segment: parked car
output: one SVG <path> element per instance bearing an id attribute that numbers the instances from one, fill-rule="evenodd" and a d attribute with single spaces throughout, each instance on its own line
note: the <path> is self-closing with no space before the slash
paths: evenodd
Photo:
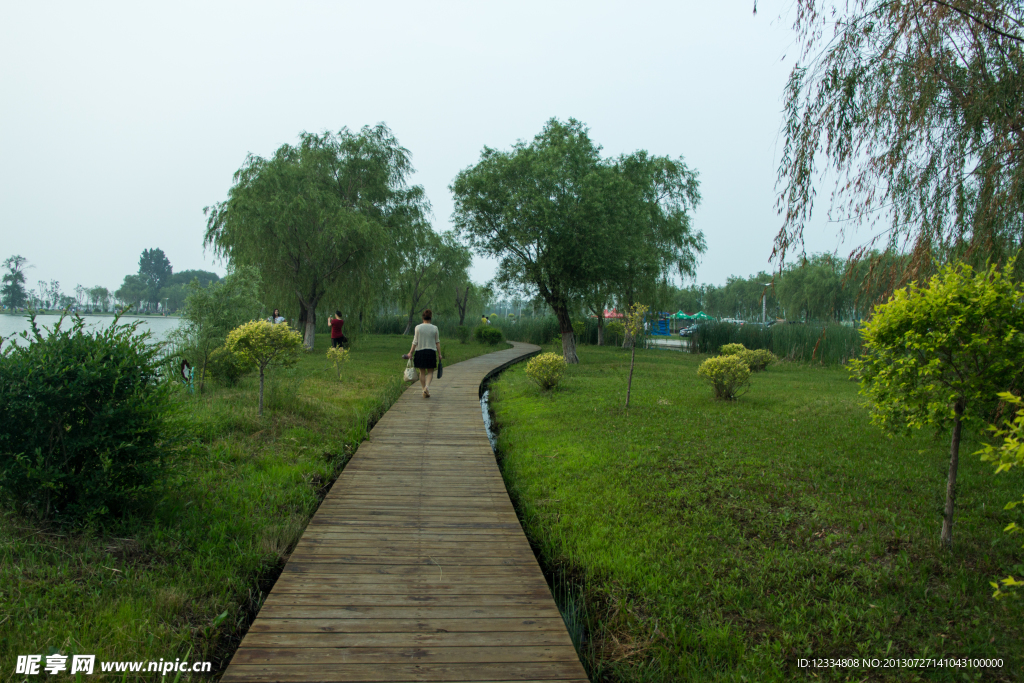
<path id="1" fill-rule="evenodd" d="M 682 337 L 689 337 L 693 335 L 698 329 L 698 325 L 692 325 L 685 328 L 681 328 L 679 331 L 679 335 Z"/>

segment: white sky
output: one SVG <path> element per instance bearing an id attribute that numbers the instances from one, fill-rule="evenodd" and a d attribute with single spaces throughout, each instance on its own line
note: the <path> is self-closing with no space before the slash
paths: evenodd
<path id="1" fill-rule="evenodd" d="M 762 2 L 754 17 L 751 0 L 640 2 L 517 2 L 335 2 L 69 3 L 6 2 L 0 5 L 0 260 L 15 253 L 29 258 L 28 284 L 56 278 L 68 294 L 76 284 L 118 287 L 125 274 L 136 272 L 142 249 L 162 247 L 176 271 L 200 267 L 225 272 L 202 248 L 203 207 L 223 199 L 247 153 L 269 155 L 283 143 L 295 143 L 298 133 L 385 122 L 413 155 L 416 182 L 423 185 L 434 208 L 436 230 L 448 229 L 452 204 L 447 186 L 458 171 L 475 163 L 484 144 L 505 149 L 516 140 L 532 138 L 550 117 L 577 118 L 590 126 L 592 138 L 611 156 L 643 149 L 659 155 L 681 156 L 700 173 L 703 201 L 694 218 L 709 243 L 696 279 L 712 283 L 766 269 L 779 220 L 773 207 L 783 87 L 796 52 L 788 21 L 777 20 L 782 4 Z M 837 248 L 836 230 L 821 220 L 808 236 L 811 251 Z M 494 275 L 495 263 L 476 258 L 471 275 L 480 283 Z"/>

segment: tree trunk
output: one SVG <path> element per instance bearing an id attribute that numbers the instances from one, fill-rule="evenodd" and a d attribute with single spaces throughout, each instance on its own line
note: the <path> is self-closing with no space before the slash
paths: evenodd
<path id="1" fill-rule="evenodd" d="M 259 388 L 258 411 L 258 415 L 263 416 L 264 393 L 264 369 L 262 366 L 260 369 Z"/>
<path id="2" fill-rule="evenodd" d="M 946 499 L 941 536 L 941 540 L 944 546 L 951 549 L 952 543 L 952 532 L 955 496 L 955 491 L 958 463 L 958 454 L 961 437 L 962 425 L 962 418 L 964 410 L 963 401 L 957 401 L 954 407 L 954 423 L 951 440 L 950 459 L 947 482 Z"/>
<path id="3" fill-rule="evenodd" d="M 319 296 L 314 296 L 307 299 L 300 297 L 301 312 L 299 319 L 299 327 L 304 328 L 303 332 L 304 336 L 303 341 L 304 346 L 307 351 L 314 350 L 315 338 L 316 307 L 319 302 Z"/>
<path id="4" fill-rule="evenodd" d="M 597 342 L 597 346 L 603 346 L 604 340 L 604 319 L 602 315 L 598 315 Z"/>
<path id="5" fill-rule="evenodd" d="M 555 309 L 557 319 L 559 323 L 562 341 L 563 355 L 567 363 L 572 364 L 578 364 L 579 362 L 575 347 L 575 340 L 569 313 L 566 307 L 563 304 Z"/>
<path id="6" fill-rule="evenodd" d="M 403 335 L 408 335 L 413 330 L 416 310 L 415 305 L 410 309 L 407 322 L 407 326 L 403 332 Z"/>
<path id="7" fill-rule="evenodd" d="M 629 405 L 630 398 L 631 392 L 631 385 L 634 367 L 635 357 L 635 345 L 634 345 L 631 352 L 631 361 L 629 374 L 628 378 L 627 389 L 627 395 L 625 404 L 625 408 L 628 409 Z"/>

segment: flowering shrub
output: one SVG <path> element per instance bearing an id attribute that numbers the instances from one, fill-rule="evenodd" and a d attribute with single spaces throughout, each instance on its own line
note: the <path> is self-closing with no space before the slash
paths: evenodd
<path id="1" fill-rule="evenodd" d="M 545 390 L 551 389 L 559 383 L 566 367 L 566 361 L 562 355 L 554 353 L 543 353 L 528 361 L 526 369 L 527 376 Z"/>
<path id="2" fill-rule="evenodd" d="M 349 350 L 341 347 L 333 347 L 327 351 L 327 359 L 332 362 L 338 374 L 339 380 L 341 379 L 341 372 L 344 365 L 349 359 Z"/>
<path id="3" fill-rule="evenodd" d="M 778 361 L 777 357 L 772 353 L 766 349 L 744 350 L 735 355 L 745 362 L 752 372 L 757 372 L 765 370 L 769 365 Z"/>
<path id="4" fill-rule="evenodd" d="M 727 356 L 736 355 L 748 350 L 742 343 L 730 343 L 723 345 L 720 349 L 720 355 Z"/>
<path id="5" fill-rule="evenodd" d="M 739 389 L 750 385 L 750 367 L 737 355 L 726 355 L 710 358 L 703 362 L 697 371 L 699 376 L 712 386 L 715 398 L 730 400 L 737 398 Z"/>

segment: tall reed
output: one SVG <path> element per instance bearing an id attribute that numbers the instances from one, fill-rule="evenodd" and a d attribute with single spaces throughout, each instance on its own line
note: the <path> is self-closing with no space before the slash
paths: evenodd
<path id="1" fill-rule="evenodd" d="M 768 349 L 781 358 L 832 365 L 841 365 L 860 355 L 862 346 L 860 331 L 856 328 L 835 324 L 778 324 L 767 328 L 755 325 L 737 325 L 729 323 L 712 322 L 702 324 L 690 340 L 690 352 L 705 354 L 717 353 L 721 346 L 728 343 L 742 343 L 747 349 Z"/>

